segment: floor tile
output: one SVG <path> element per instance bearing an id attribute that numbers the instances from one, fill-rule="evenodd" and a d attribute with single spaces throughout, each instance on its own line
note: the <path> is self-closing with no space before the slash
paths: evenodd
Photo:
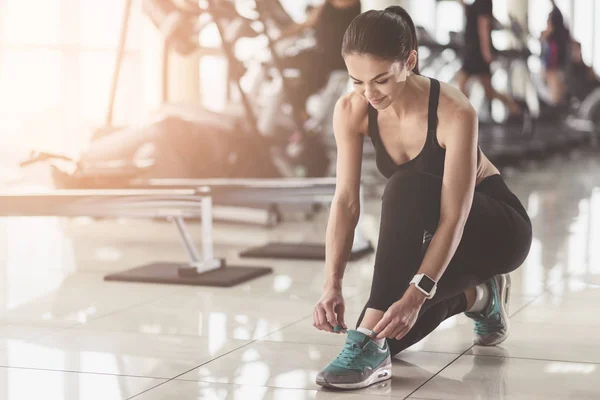
<path id="1" fill-rule="evenodd" d="M 229 354 L 177 378 L 181 380 L 193 380 L 205 382 L 235 384 L 253 386 L 267 386 L 280 388 L 313 390 L 321 388 L 315 383 L 316 375 L 342 350 L 337 346 L 331 346 L 265 342 L 257 342 Z M 393 360 L 391 387 L 381 389 L 398 397 L 407 395 L 453 360 L 457 355 L 438 353 L 403 353 Z"/>
<path id="2" fill-rule="evenodd" d="M 591 400 L 600 398 L 600 390 L 597 383 L 600 379 L 600 365 L 557 361 L 526 360 L 499 356 L 501 352 L 496 349 L 496 356 L 462 356 L 421 388 L 414 393 L 414 398 L 443 400 L 466 399 L 539 400 L 559 400 L 572 399 Z"/>
<path id="3" fill-rule="evenodd" d="M 135 332 L 155 334 L 181 335 L 226 338 L 249 340 L 261 338 L 311 315 L 315 303 L 307 301 L 281 300 L 276 301 L 267 297 L 257 297 L 244 295 L 199 293 L 195 296 L 182 296 L 178 295 L 150 304 L 130 309 L 80 325 L 78 329 L 101 331 L 128 332 Z"/>
<path id="4" fill-rule="evenodd" d="M 60 333 L 64 329 L 56 328 L 46 328 L 34 326 L 14 325 L 0 325 L 0 352 L 8 347 L 10 343 L 18 341 L 19 342 L 36 339 L 54 334 Z"/>
<path id="5" fill-rule="evenodd" d="M 0 300 L 0 323 L 15 325 L 32 325 L 46 327 L 67 327 L 82 323 L 147 302 L 167 296 L 174 291 L 177 287 L 163 285 L 149 284 L 139 284 L 116 282 L 107 282 L 103 280 L 103 275 L 98 273 L 77 273 L 65 274 L 61 272 L 41 280 L 33 276 L 8 275 L 5 279 L 5 283 L 0 282 L 0 291 L 4 292 Z"/>
<path id="6" fill-rule="evenodd" d="M 600 300 L 600 293 L 588 292 L 587 296 L 583 293 L 579 293 L 575 296 L 568 294 L 563 296 L 550 294 L 545 294 L 524 308 L 510 320 L 515 323 L 544 324 L 548 324 L 572 326 L 600 326 L 600 317 L 597 311 L 597 301 Z"/>
<path id="7" fill-rule="evenodd" d="M 597 328 L 593 326 L 577 325 L 520 323 L 512 323 L 510 335 L 502 345 L 509 357 L 567 361 L 574 362 L 583 362 L 600 363 L 600 337 L 594 332 Z M 487 355 L 494 351 L 489 348 L 476 346 L 467 353 Z"/>
<path id="8" fill-rule="evenodd" d="M 0 368 L 0 400 L 17 400 L 34 399 L 57 400 L 75 399 L 80 400 L 124 400 L 164 382 L 163 380 L 147 378 L 129 377 L 93 374 L 85 374 L 55 371 L 11 368 Z"/>
<path id="9" fill-rule="evenodd" d="M 66 330 L 61 333 L 30 341 L 10 340 L 4 351 L 0 353 L 0 366 L 45 369 L 76 372 L 111 374 L 170 379 L 248 343 L 215 336 L 210 338 L 121 333 Z"/>
<path id="10" fill-rule="evenodd" d="M 380 400 L 388 398 L 399 399 L 403 397 L 394 396 L 391 392 L 392 382 L 388 381 L 373 386 L 368 389 L 356 392 L 352 391 L 318 390 L 311 390 L 289 389 L 255 386 L 250 386 L 174 380 L 133 398 L 137 400 L 178 400 L 183 399 L 192 400 L 295 400 Z"/>

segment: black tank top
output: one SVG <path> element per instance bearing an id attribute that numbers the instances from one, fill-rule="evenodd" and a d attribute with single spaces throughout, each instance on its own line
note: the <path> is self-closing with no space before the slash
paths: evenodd
<path id="1" fill-rule="evenodd" d="M 379 170 L 386 178 L 390 178 L 396 171 L 405 170 L 427 173 L 442 178 L 444 173 L 445 151 L 439 144 L 436 136 L 438 119 L 437 114 L 440 91 L 440 85 L 439 81 L 430 78 L 430 87 L 428 113 L 428 122 L 427 137 L 424 146 L 419 154 L 414 158 L 400 165 L 396 164 L 387 151 L 384 146 L 380 136 L 378 124 L 378 111 L 369 104 L 368 109 L 368 127 L 369 135 L 375 148 L 376 158 L 376 164 Z M 480 157 L 480 149 L 478 149 L 478 165 Z"/>

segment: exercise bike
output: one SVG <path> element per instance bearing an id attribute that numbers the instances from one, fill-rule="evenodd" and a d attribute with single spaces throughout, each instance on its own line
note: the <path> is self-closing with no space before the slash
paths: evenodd
<path id="1" fill-rule="evenodd" d="M 127 128 L 97 136 L 77 160 L 71 159 L 72 167 L 68 173 L 57 165 L 67 161 L 64 156 L 35 151 L 21 165 L 26 166 L 39 162 L 51 162 L 55 186 L 63 188 L 125 187 L 134 179 L 172 178 L 257 178 L 292 177 L 319 177 L 328 174 L 329 158 L 320 133 L 314 129 L 308 130 L 301 123 L 293 120 L 294 112 L 288 113 L 288 124 L 284 130 L 279 123 L 267 128 L 264 123 L 265 113 L 274 114 L 273 108 L 260 107 L 244 90 L 241 83 L 249 68 L 234 56 L 234 43 L 241 38 L 266 37 L 267 49 L 271 54 L 268 69 L 279 73 L 279 81 L 272 80 L 261 82 L 263 86 L 271 85 L 271 93 L 277 89 L 285 94 L 283 100 L 290 92 L 289 85 L 279 65 L 274 43 L 264 27 L 262 32 L 253 26 L 268 24 L 262 17 L 260 2 L 256 3 L 256 18 L 237 17 L 234 3 L 223 0 L 211 0 L 202 8 L 193 6 L 192 11 L 181 11 L 187 18 L 174 18 L 173 14 L 178 12 L 173 3 L 168 0 L 159 0 L 151 19 L 160 27 L 170 19 L 182 24 L 202 18 L 202 29 L 210 26 L 205 20 L 210 19 L 221 36 L 223 51 L 230 65 L 230 83 L 236 87 L 239 99 L 238 105 L 220 114 L 203 109 L 183 110 L 174 106 L 163 107 L 153 121 L 140 127 Z M 170 34 L 165 40 L 172 43 L 185 32 L 197 33 L 197 28 L 169 29 Z M 191 40 L 185 39 L 186 45 L 172 47 L 189 52 Z M 163 20 L 157 16 L 161 9 L 166 11 Z"/>

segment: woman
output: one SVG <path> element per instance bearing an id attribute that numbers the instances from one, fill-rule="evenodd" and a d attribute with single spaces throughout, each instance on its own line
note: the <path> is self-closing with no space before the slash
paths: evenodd
<path id="1" fill-rule="evenodd" d="M 302 78 L 301 86 L 294 92 L 294 108 L 298 110 L 298 115 L 304 120 L 308 119 L 306 108 L 307 99 L 324 87 L 331 73 L 337 70 L 345 70 L 346 66 L 339 50 L 341 47 L 344 34 L 351 21 L 361 13 L 361 0 L 326 0 L 323 4 L 311 10 L 305 22 L 301 24 L 295 24 L 282 33 L 278 40 L 298 35 L 309 29 L 314 29 L 315 35 L 316 47 L 308 51 L 301 52 L 294 56 L 282 59 L 284 68 L 296 68 L 300 70 Z"/>
<path id="2" fill-rule="evenodd" d="M 553 8 L 548 17 L 546 30 L 541 33 L 541 47 L 542 51 L 541 58 L 544 70 L 544 78 L 551 94 L 551 105 L 558 105 L 565 100 L 565 95 L 567 90 L 564 84 L 564 75 L 569 55 L 569 51 L 570 33 L 564 23 L 564 19 L 562 14 L 553 1 Z"/>
<path id="3" fill-rule="evenodd" d="M 475 320 L 476 345 L 495 345 L 507 338 L 509 325 L 507 310 L 510 281 L 508 273 L 520 266 L 528 254 L 532 238 L 531 223 L 525 210 L 515 195 L 508 189 L 498 171 L 477 146 L 477 114 L 467 100 L 456 88 L 419 75 L 416 34 L 412 19 L 402 7 L 394 6 L 381 11 L 368 11 L 355 19 L 345 33 L 342 50 L 355 90 L 339 100 L 335 109 L 334 126 L 338 150 L 336 191 L 328 223 L 324 291 L 314 310 L 313 323 L 320 331 L 337 332 L 347 329 L 344 319 L 345 307 L 341 288 L 343 275 L 359 213 L 359 189 L 363 135 L 369 135 L 375 148 L 377 167 L 388 179 L 383 196 L 380 231 L 370 297 L 354 330 L 350 330 L 343 350 L 317 377 L 317 384 L 341 388 L 360 388 L 391 377 L 391 357 L 425 337 L 445 319 L 465 311 Z M 424 237 L 432 236 L 431 240 L 423 255 Z"/>

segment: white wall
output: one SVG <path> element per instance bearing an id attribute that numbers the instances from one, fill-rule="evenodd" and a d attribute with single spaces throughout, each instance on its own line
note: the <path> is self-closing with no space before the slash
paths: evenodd
<path id="1" fill-rule="evenodd" d="M 404 7 L 408 9 L 409 7 L 410 0 L 363 0 L 362 2 L 363 10 L 376 9 L 383 9 L 389 6 L 394 5 L 399 5 Z"/>

